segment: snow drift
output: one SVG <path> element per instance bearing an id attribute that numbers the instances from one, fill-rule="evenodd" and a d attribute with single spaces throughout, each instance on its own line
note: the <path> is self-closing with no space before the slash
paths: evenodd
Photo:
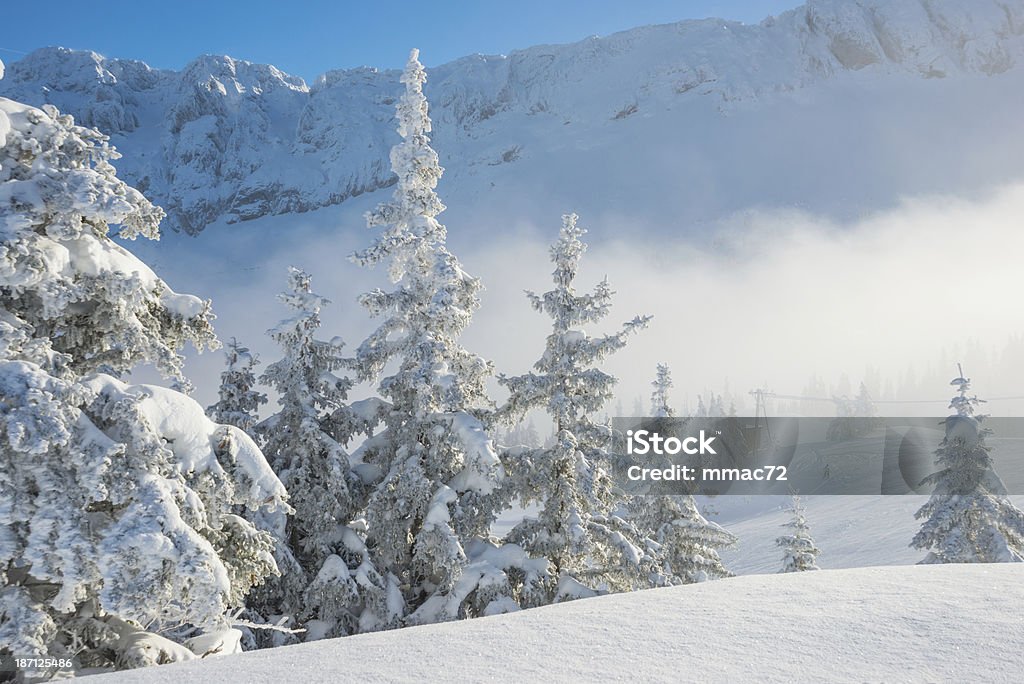
<path id="1" fill-rule="evenodd" d="M 345 638 L 101 676 L 96 682 L 175 683 L 183 681 L 250 682 L 309 681 L 411 682 L 426 681 L 626 681 L 1009 681 L 1017 677 L 1023 664 L 1024 624 L 1017 609 L 1024 601 L 1024 568 L 1010 565 L 957 565 L 862 569 L 747 577 L 584 600 L 512 614 Z"/>

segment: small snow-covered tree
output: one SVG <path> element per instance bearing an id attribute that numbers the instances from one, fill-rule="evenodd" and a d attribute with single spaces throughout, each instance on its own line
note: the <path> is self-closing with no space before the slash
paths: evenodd
<path id="1" fill-rule="evenodd" d="M 267 396 L 255 389 L 256 382 L 254 367 L 259 364 L 258 356 L 250 353 L 249 349 L 239 344 L 233 337 L 225 351 L 227 367 L 221 374 L 218 402 L 207 408 L 207 415 L 216 422 L 235 426 L 251 435 L 258 420 L 258 408 L 267 402 Z"/>
<path id="2" fill-rule="evenodd" d="M 708 409 L 708 416 L 714 418 L 720 418 L 726 416 L 726 411 L 722 395 L 716 395 L 712 392 L 710 405 Z"/>
<path id="3" fill-rule="evenodd" d="M 1005 488 L 992 468 L 991 448 L 984 443 L 991 430 L 982 426 L 986 416 L 974 412 L 981 401 L 975 396 L 969 396 L 970 381 L 961 372 L 950 384 L 959 388 L 949 407 L 957 412 L 944 420 L 945 436 L 936 452 L 938 471 L 928 476 L 921 484 L 935 485 L 929 500 L 914 516 L 925 520 L 910 546 L 929 551 L 923 563 L 1024 562 L 1024 513 L 1005 496 Z"/>
<path id="4" fill-rule="evenodd" d="M 509 597 L 507 574 L 470 570 L 475 560 L 467 555 L 472 541 L 485 538 L 504 501 L 500 487 L 504 474 L 490 438 L 486 418 L 491 405 L 484 384 L 492 370 L 489 362 L 463 348 L 457 341 L 479 305 L 480 281 L 466 273 L 446 245 L 446 228 L 435 217 L 445 209 L 434 190 L 442 172 L 436 152 L 429 146 L 430 119 L 422 87 L 427 76 L 413 49 L 401 79 L 406 89 L 396 106 L 401 142 L 391 150 L 391 163 L 398 180 L 392 199 L 367 214 L 368 227 L 382 229 L 370 247 L 351 256 L 356 263 L 368 267 L 386 263 L 393 289 L 369 291 L 358 300 L 381 324 L 355 352 L 361 380 L 379 380 L 378 390 L 391 407 L 385 421 L 386 429 L 363 446 L 360 455 L 365 464 L 378 468 L 380 478 L 366 509 L 370 537 L 378 563 L 401 580 L 408 623 L 422 623 L 480 614 L 493 609 Z M 390 364 L 395 368 L 389 376 L 379 378 Z"/>
<path id="5" fill-rule="evenodd" d="M 697 407 L 694 413 L 694 417 L 701 418 L 721 418 L 728 415 L 725 405 L 723 396 L 710 392 L 708 396 L 708 401 L 706 404 L 702 395 L 698 395 L 697 400 Z"/>
<path id="6" fill-rule="evenodd" d="M 357 518 L 365 504 L 363 484 L 353 471 L 344 446 L 355 433 L 356 422 L 345 400 L 353 382 L 335 373 L 349 364 L 342 354 L 343 342 L 337 337 L 325 342 L 314 337 L 321 324 L 319 311 L 329 301 L 312 291 L 310 275 L 294 267 L 289 270 L 289 289 L 278 297 L 295 312 L 268 333 L 282 347 L 283 357 L 268 366 L 261 379 L 277 392 L 280 411 L 256 426 L 267 458 L 291 495 L 294 512 L 277 531 L 281 543 L 277 550 L 277 560 L 285 574 L 258 593 L 254 605 L 265 613 L 289 616 L 302 622 L 319 619 L 318 636 L 340 636 L 389 626 L 394 617 L 386 609 L 387 578 L 374 570 L 361 534 L 365 529 Z"/>
<path id="7" fill-rule="evenodd" d="M 858 393 L 854 400 L 854 413 L 857 417 L 877 423 L 877 417 L 878 413 L 876 405 L 869 392 L 865 383 L 861 381 Z"/>
<path id="8" fill-rule="evenodd" d="M 669 365 L 658 363 L 656 377 L 652 384 L 653 390 L 651 398 L 652 416 L 657 417 L 670 417 L 675 415 L 674 411 L 671 407 L 668 397 L 668 392 L 673 386 Z"/>
<path id="9" fill-rule="evenodd" d="M 334 373 L 345 366 L 340 337 L 324 342 L 313 337 L 320 326 L 320 309 L 329 301 L 312 291 L 310 275 L 293 267 L 289 271 L 289 289 L 278 298 L 294 311 L 294 316 L 284 320 L 268 333 L 282 348 L 283 357 L 268 366 L 260 379 L 277 392 L 280 411 L 261 423 L 257 429 L 263 442 L 266 457 L 287 488 L 296 492 L 291 501 L 296 513 L 289 523 L 288 539 L 292 549 L 301 556 L 322 554 L 332 545 L 338 521 L 346 521 L 352 510 L 352 476 L 343 446 L 328 431 L 324 418 L 343 406 L 353 382 Z"/>
<path id="10" fill-rule="evenodd" d="M 537 447 L 541 445 L 542 441 L 532 418 L 528 421 L 521 421 L 508 431 L 505 440 L 507 444 L 512 446 L 517 445 L 532 447 Z"/>
<path id="11" fill-rule="evenodd" d="M 708 521 L 699 511 L 691 494 L 648 494 L 633 497 L 629 504 L 630 515 L 640 531 L 656 543 L 653 553 L 661 569 L 663 584 L 691 583 L 731 576 L 719 557 L 719 549 L 733 545 L 737 538 L 715 523 Z M 669 369 L 665 364 L 658 364 L 652 399 L 652 412 L 654 418 L 670 418 L 676 414 L 668 401 L 667 391 L 672 385 Z"/>
<path id="12" fill-rule="evenodd" d="M 721 561 L 719 550 L 736 544 L 736 537 L 716 523 L 706 519 L 698 509 L 693 496 L 686 494 L 636 496 L 630 503 L 632 518 L 640 530 L 657 544 L 653 552 L 661 571 L 661 582 L 667 584 L 686 584 L 733 576 Z"/>
<path id="13" fill-rule="evenodd" d="M 701 395 L 697 395 L 697 406 L 694 413 L 694 417 L 705 418 L 709 416 L 709 412 L 707 407 L 705 404 Z"/>
<path id="14" fill-rule="evenodd" d="M 592 294 L 578 294 L 573 285 L 586 244 L 580 239 L 585 233 L 574 214 L 564 216 L 560 237 L 551 249 L 555 288 L 540 295 L 527 293 L 534 309 L 551 317 L 553 324 L 542 358 L 534 365 L 535 372 L 499 380 L 511 393 L 503 411 L 517 417 L 536 407 L 546 410 L 554 422 L 556 437 L 553 446 L 519 453 L 510 468 L 516 480 L 515 491 L 526 501 L 542 505 L 538 518 L 527 518 L 508 534 L 507 539 L 552 562 L 556 583 L 547 599 L 560 600 L 590 595 L 597 591 L 619 591 L 652 585 L 652 557 L 642 537 L 624 515 L 606 469 L 610 466 L 607 446 L 612 436 L 609 426 L 596 424 L 589 418 L 611 398 L 616 379 L 599 368 L 600 361 L 625 346 L 628 336 L 647 326 L 651 317 L 636 317 L 612 335 L 591 336 L 580 327 L 601 321 L 608 314 L 613 294 L 607 281 L 601 281 Z"/>
<path id="15" fill-rule="evenodd" d="M 867 389 L 866 385 L 862 381 L 857 395 L 853 400 L 845 396 L 833 398 L 836 408 L 837 417 L 828 425 L 826 437 L 831 441 L 840 441 L 859 438 L 867 435 L 884 423 L 877 416 L 877 408 Z"/>
<path id="16" fill-rule="evenodd" d="M 533 419 L 531 418 L 526 424 L 523 430 L 521 443 L 534 447 L 542 445 L 542 441 L 537 430 Z"/>
<path id="17" fill-rule="evenodd" d="M 180 349 L 186 341 L 200 348 L 214 345 L 208 302 L 172 292 L 150 269 L 107 235 L 112 224 L 122 238 L 156 238 L 163 212 L 118 178 L 110 161 L 118 156 L 99 132 L 78 126 L 51 106 L 38 109 L 0 98 L 0 653 L 48 656 L 77 656 L 83 666 L 128 667 L 189 657 L 189 651 L 171 640 L 229 628 L 228 610 L 241 606 L 250 588 L 275 571 L 271 537 L 237 514 L 241 510 L 270 512 L 287 509 L 284 490 L 253 441 L 239 429 L 210 422 L 199 405 L 179 391 L 151 385 L 129 385 L 121 378 L 139 363 L 151 364 L 185 388 Z"/>
<path id="18" fill-rule="evenodd" d="M 777 537 L 776 544 L 784 550 L 782 573 L 818 570 L 816 559 L 819 552 L 811 535 L 810 530 L 800 498 L 794 494 L 791 507 L 787 510 L 791 513 L 791 520 L 782 526 L 792 529 L 791 533 Z"/>

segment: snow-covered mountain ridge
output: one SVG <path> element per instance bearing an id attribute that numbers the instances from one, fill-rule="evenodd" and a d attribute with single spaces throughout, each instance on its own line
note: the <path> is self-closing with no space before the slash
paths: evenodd
<path id="1" fill-rule="evenodd" d="M 434 140 L 450 176 L 464 173 L 496 176 L 498 169 L 525 157 L 558 155 L 557 142 L 566 138 L 628 141 L 634 132 L 628 119 L 679 116 L 695 101 L 726 115 L 748 102 L 799 91 L 852 72 L 930 79 L 966 75 L 996 76 L 1015 69 L 1024 54 L 1024 0 L 855 0 L 814 0 L 755 26 L 714 19 L 644 27 L 566 45 L 532 47 L 502 56 L 470 56 L 430 70 L 427 90 L 435 127 Z M 180 72 L 153 69 L 139 61 L 105 58 L 90 52 L 45 47 L 8 66 L 0 95 L 36 105 L 48 102 L 109 134 L 124 156 L 118 165 L 120 174 L 169 211 L 168 225 L 194 234 L 221 217 L 230 222 L 324 207 L 390 184 L 389 148 L 394 144 L 393 106 L 399 87 L 397 72 L 365 68 L 326 72 L 312 86 L 275 68 L 219 56 L 201 56 Z M 663 140 L 671 152 L 674 140 Z"/>

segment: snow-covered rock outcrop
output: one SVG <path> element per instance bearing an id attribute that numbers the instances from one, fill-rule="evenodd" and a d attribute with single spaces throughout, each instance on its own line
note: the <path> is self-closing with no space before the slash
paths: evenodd
<path id="1" fill-rule="evenodd" d="M 467 167 L 513 163 L 530 144 L 571 123 L 575 132 L 631 117 L 668 111 L 693 98 L 705 98 L 726 113 L 739 102 L 797 90 L 846 73 L 866 70 L 938 78 L 965 73 L 995 75 L 1015 67 L 1024 55 L 1024 0 L 812 0 L 806 5 L 753 25 L 713 19 L 644 27 L 566 45 L 532 47 L 502 56 L 470 56 L 431 70 L 427 90 L 443 165 Z M 118 171 L 170 212 L 169 226 L 195 234 L 220 216 L 232 221 L 323 207 L 392 183 L 387 153 L 396 140 L 392 122 L 394 102 L 399 90 L 398 72 L 365 68 L 326 72 L 312 86 L 275 68 L 217 56 L 201 56 L 180 72 L 153 69 L 138 61 L 106 58 L 91 52 L 45 47 L 8 66 L 0 95 L 37 105 L 48 102 L 111 135 L 124 156 Z M 490 135 L 514 118 L 519 139 Z"/>

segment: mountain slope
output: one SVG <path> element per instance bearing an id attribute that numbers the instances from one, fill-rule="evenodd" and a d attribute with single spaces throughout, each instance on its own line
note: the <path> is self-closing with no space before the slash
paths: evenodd
<path id="1" fill-rule="evenodd" d="M 1024 624 L 1018 612 L 1024 598 L 1023 568 L 1013 565 L 972 565 L 857 569 L 741 578 L 585 600 L 507 615 L 386 632 L 101 676 L 96 682 L 148 682 L 215 681 L 219 682 L 338 681 L 383 682 L 524 680 L 529 681 L 1008 681 L 1017 678 L 1024 661 L 1020 646 L 1024 637 Z"/>
<path id="2" fill-rule="evenodd" d="M 813 0 L 806 5 L 753 26 L 713 19 L 644 27 L 568 45 L 532 47 L 503 56 L 471 56 L 431 70 L 427 88 L 435 124 L 435 141 L 452 181 L 471 187 L 473 198 L 497 184 L 507 188 L 506 206 L 514 207 L 533 186 L 508 185 L 501 168 L 522 160 L 564 157 L 566 167 L 604 168 L 606 175 L 590 193 L 614 198 L 593 208 L 614 210 L 623 199 L 614 191 L 640 173 L 653 193 L 672 194 L 674 166 L 659 159 L 668 154 L 692 165 L 708 164 L 708 157 L 684 132 L 708 116 L 720 118 L 780 97 L 792 100 L 809 87 L 866 73 L 875 82 L 993 76 L 1014 70 L 1024 53 L 1024 0 L 978 0 L 967 5 L 956 0 Z M 200 57 L 180 72 L 152 69 L 144 63 L 49 47 L 9 65 L 0 95 L 35 105 L 49 102 L 110 134 L 125 157 L 118 166 L 125 177 L 170 211 L 170 226 L 194 234 L 221 217 L 230 222 L 327 206 L 392 183 L 387 152 L 396 139 L 392 120 L 398 73 L 367 68 L 327 72 L 312 86 L 271 66 L 213 56 Z M 651 131 L 637 140 L 637 118 Z M 739 204 L 766 199 L 755 193 L 738 199 Z M 516 174 L 533 171 L 527 163 Z"/>

